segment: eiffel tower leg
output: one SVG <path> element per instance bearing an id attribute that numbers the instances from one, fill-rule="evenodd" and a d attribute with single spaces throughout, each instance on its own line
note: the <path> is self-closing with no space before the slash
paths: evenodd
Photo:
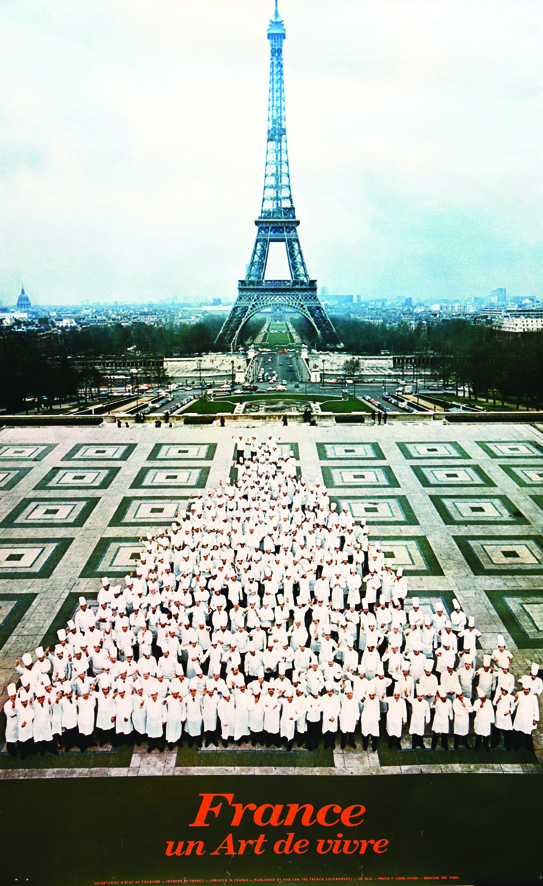
<path id="1" fill-rule="evenodd" d="M 314 303 L 309 300 L 305 305 L 305 309 L 306 315 L 316 330 L 322 344 L 336 347 L 341 344 L 340 340 L 328 316 L 317 298 Z"/>
<path id="2" fill-rule="evenodd" d="M 237 345 L 237 338 L 243 326 L 249 317 L 250 306 L 242 296 L 238 295 L 235 303 L 227 319 L 223 325 L 216 339 L 215 345 L 235 348 Z"/>

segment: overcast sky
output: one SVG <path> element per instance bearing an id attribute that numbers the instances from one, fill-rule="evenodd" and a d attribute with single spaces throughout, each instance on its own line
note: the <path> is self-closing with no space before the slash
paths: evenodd
<path id="1" fill-rule="evenodd" d="M 12 305 L 23 283 L 33 303 L 76 303 L 85 300 L 148 301 L 172 297 L 233 299 L 252 251 L 263 188 L 269 64 L 268 21 L 274 10 L 271 0 L 2 0 L 0 76 L 0 301 Z M 287 125 L 292 186 L 301 242 L 310 275 L 331 293 L 466 298 L 505 285 L 511 295 L 541 296 L 543 176 L 543 2 L 533 0 L 280 0 L 279 8 L 288 32 L 284 46 Z"/>

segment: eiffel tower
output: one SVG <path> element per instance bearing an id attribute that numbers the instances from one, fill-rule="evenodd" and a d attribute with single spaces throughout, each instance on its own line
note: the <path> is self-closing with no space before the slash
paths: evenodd
<path id="1" fill-rule="evenodd" d="M 315 328 L 322 346 L 333 347 L 342 344 L 317 294 L 317 282 L 309 278 L 297 231 L 298 223 L 292 198 L 287 147 L 283 65 L 283 43 L 286 37 L 286 30 L 278 11 L 278 0 L 275 0 L 275 13 L 269 24 L 267 35 L 271 48 L 268 112 L 267 146 L 262 206 L 259 218 L 254 221 L 257 227 L 256 240 L 245 279 L 239 281 L 237 299 L 216 340 L 217 344 L 234 348 L 243 325 L 255 314 L 267 308 L 288 308 L 302 314 Z M 291 280 L 266 280 L 265 274 L 271 242 L 285 244 Z"/>

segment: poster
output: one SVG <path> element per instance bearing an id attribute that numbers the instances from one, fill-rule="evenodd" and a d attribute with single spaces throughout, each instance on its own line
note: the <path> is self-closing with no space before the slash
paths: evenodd
<path id="1" fill-rule="evenodd" d="M 252 247 L 252 217 L 259 205 L 266 117 L 268 54 L 265 31 L 273 4 L 251 0 L 143 3 L 10 3 L 0 12 L 7 32 L 2 93 L 10 144 L 3 204 L 10 207 L 11 221 L 5 232 L 10 257 L 2 281 L 5 293 L 28 278 L 44 302 L 130 300 L 137 280 L 141 302 L 158 299 L 166 286 L 205 302 L 211 290 L 228 303 Z M 538 252 L 532 234 L 539 216 L 537 132 L 529 98 L 537 94 L 541 18 L 537 3 L 306 2 L 280 4 L 288 30 L 287 111 L 293 180 L 307 256 L 320 257 L 319 278 L 342 291 L 364 289 L 398 297 L 407 278 L 413 287 L 436 286 L 436 297 L 449 295 L 451 277 L 467 291 L 476 276 L 463 263 L 466 240 L 479 243 L 470 254 L 493 280 L 506 273 L 502 254 L 510 254 L 516 286 L 532 291 Z M 520 774 L 308 775 L 127 776 L 11 778 L 5 769 L 0 784 L 3 844 L 0 883 L 101 886 L 125 883 L 377 882 L 443 884 L 535 884 L 543 875 L 538 838 L 539 778 Z M 377 180 L 380 188 L 372 214 L 364 205 Z M 388 277 L 384 272 L 400 242 L 400 261 Z"/>
<path id="2" fill-rule="evenodd" d="M 252 776 L 79 779 L 76 792 L 72 779 L 2 781 L 3 835 L 2 883 L 24 882 L 76 886 L 158 883 L 359 883 L 472 884 L 534 884 L 540 876 L 541 856 L 537 836 L 539 778 L 481 775 L 474 777 L 463 775 L 354 777 Z M 277 825 L 295 804 L 302 806 L 291 825 Z M 512 816 L 510 807 L 518 799 L 522 812 Z"/>

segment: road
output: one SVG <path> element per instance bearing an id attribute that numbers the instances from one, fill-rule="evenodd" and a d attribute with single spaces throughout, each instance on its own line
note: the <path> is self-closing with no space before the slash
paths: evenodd
<path id="1" fill-rule="evenodd" d="M 285 384 L 287 394 L 342 396 L 342 392 L 346 391 L 349 397 L 369 398 L 380 404 L 379 408 L 386 412 L 410 412 L 415 411 L 412 404 L 401 407 L 396 403 L 387 402 L 386 396 L 394 393 L 402 379 L 399 374 L 397 377 L 385 376 L 368 381 L 363 379 L 345 382 L 342 376 L 326 371 L 324 383 L 309 381 L 305 365 L 301 359 L 299 349 L 292 347 L 285 353 L 263 346 L 258 351 L 253 364 L 253 376 L 248 383 L 257 385 L 258 391 L 264 393 L 272 393 L 280 385 Z M 181 381 L 176 389 L 164 394 L 158 402 L 145 404 L 146 413 L 162 417 L 166 411 L 173 415 L 189 400 L 204 393 L 205 375 L 200 386 L 200 379 L 195 381 L 193 377 L 185 382 Z M 215 387 L 227 384 L 231 387 L 231 376 L 227 373 L 222 380 L 214 382 Z M 241 393 L 241 385 L 233 387 L 232 393 Z M 159 388 L 154 391 L 148 391 L 147 395 L 154 393 L 156 399 L 159 394 Z"/>
<path id="2" fill-rule="evenodd" d="M 308 374 L 305 365 L 299 356 L 299 352 L 292 348 L 286 353 L 281 353 L 262 348 L 255 358 L 252 382 L 258 385 L 259 390 L 267 392 L 269 388 L 275 389 L 278 384 L 286 383 L 286 392 L 319 395 L 341 396 L 343 391 L 347 391 L 350 397 L 369 398 L 380 404 L 380 409 L 385 412 L 410 412 L 414 410 L 411 404 L 406 407 L 400 407 L 397 402 L 391 403 L 385 399 L 386 395 L 395 392 L 401 377 L 394 378 L 384 375 L 381 380 L 370 381 L 356 380 L 344 384 L 341 376 L 337 376 L 337 382 L 332 372 L 326 372 L 324 384 L 320 381 L 316 383 L 308 380 Z M 277 380 L 271 381 L 275 375 Z"/>

